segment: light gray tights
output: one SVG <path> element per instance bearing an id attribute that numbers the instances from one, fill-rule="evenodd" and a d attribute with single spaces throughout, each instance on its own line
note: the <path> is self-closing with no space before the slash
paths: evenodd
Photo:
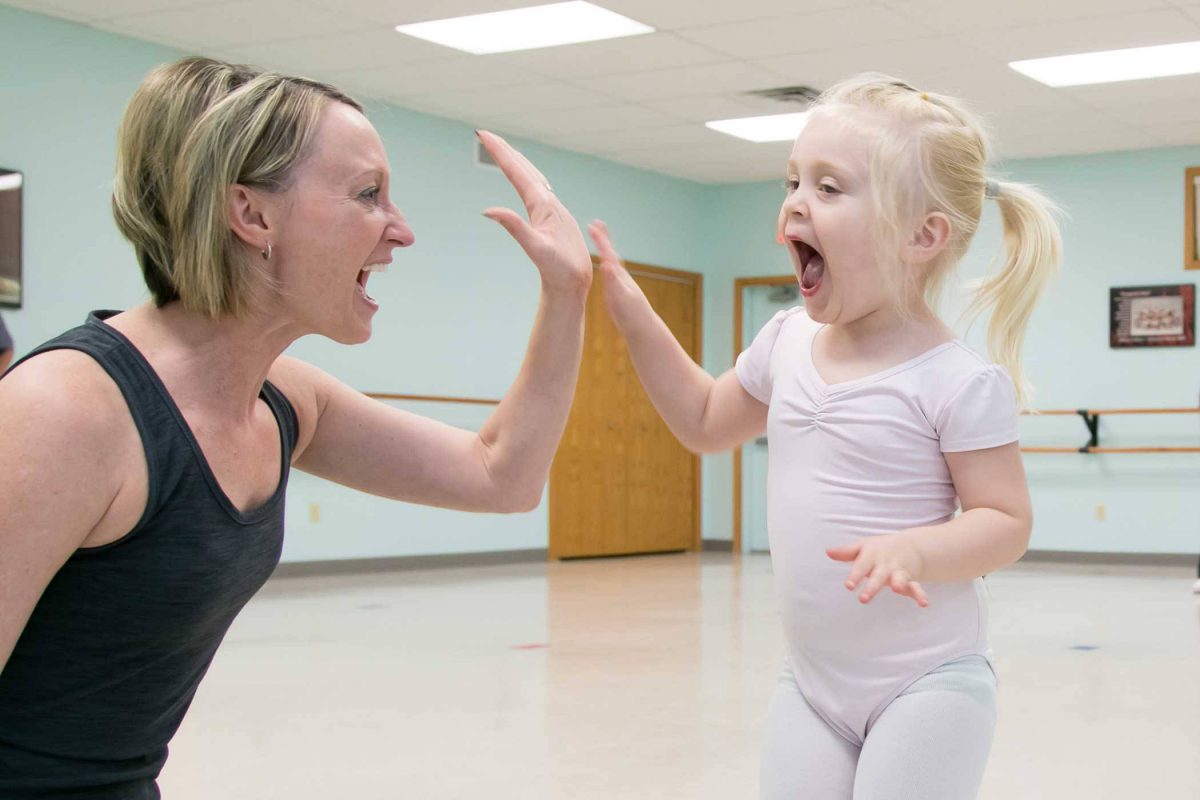
<path id="1" fill-rule="evenodd" d="M 969 800 L 976 798 L 992 741 L 996 717 L 995 676 L 984 658 L 972 655 L 946 664 L 915 682 L 892 702 L 875 720 L 860 749 L 830 727 L 811 707 L 800 693 L 790 668 L 784 667 L 769 707 L 767 739 L 761 767 L 761 800 Z"/>

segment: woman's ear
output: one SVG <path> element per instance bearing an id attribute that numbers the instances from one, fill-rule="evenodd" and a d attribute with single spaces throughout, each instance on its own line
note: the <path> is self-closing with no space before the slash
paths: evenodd
<path id="1" fill-rule="evenodd" d="M 261 251 L 266 250 L 272 235 L 267 219 L 265 199 L 261 193 L 241 184 L 234 184 L 230 189 L 227 212 L 230 228 L 238 238 L 251 248 Z"/>
<path id="2" fill-rule="evenodd" d="M 916 264 L 926 264 L 937 258 L 948 245 L 951 233 L 951 222 L 943 212 L 933 212 L 927 215 L 905 248 L 906 262 Z"/>

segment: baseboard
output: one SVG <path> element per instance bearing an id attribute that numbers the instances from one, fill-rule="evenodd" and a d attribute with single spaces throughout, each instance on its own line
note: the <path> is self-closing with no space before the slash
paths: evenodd
<path id="1" fill-rule="evenodd" d="M 374 558 L 288 562 L 279 564 L 272 577 L 298 577 L 374 573 L 397 571 L 456 568 L 546 562 L 549 555 L 545 548 Z M 1030 550 L 1022 557 L 1022 563 L 1195 567 L 1199 556 L 1189 553 L 1145 553 Z M 703 539 L 701 548 L 703 552 L 732 552 L 731 540 Z"/>
<path id="2" fill-rule="evenodd" d="M 1156 566 L 1183 566 L 1196 567 L 1199 554 L 1187 553 L 1146 553 L 1124 552 L 1095 552 L 1048 550 L 1030 550 L 1021 558 L 1021 563 L 1047 563 L 1097 565 Z"/>
<path id="3" fill-rule="evenodd" d="M 373 558 L 293 562 L 280 563 L 271 577 L 299 577 L 356 574 L 414 570 L 454 568 L 547 562 L 547 550 L 540 548 L 515 550 Z"/>

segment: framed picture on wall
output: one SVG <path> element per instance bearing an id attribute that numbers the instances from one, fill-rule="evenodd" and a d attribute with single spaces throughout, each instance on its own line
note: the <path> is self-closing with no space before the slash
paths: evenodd
<path id="1" fill-rule="evenodd" d="M 1184 269 L 1200 269 L 1200 222 L 1198 218 L 1200 211 L 1200 167 L 1192 167 L 1185 170 L 1185 226 Z"/>
<path id="2" fill-rule="evenodd" d="M 1114 348 L 1157 346 L 1195 346 L 1195 284 L 1110 288 L 1110 346 Z"/>
<path id="3" fill-rule="evenodd" d="M 0 307 L 20 308 L 22 299 L 22 198 L 23 176 L 19 171 L 0 168 Z"/>

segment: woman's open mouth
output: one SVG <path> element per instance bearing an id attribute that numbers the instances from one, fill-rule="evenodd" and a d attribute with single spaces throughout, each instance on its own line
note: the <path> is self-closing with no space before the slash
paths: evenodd
<path id="1" fill-rule="evenodd" d="M 377 304 L 374 298 L 367 294 L 366 289 L 367 282 L 372 272 L 385 272 L 387 267 L 387 261 L 382 263 L 370 264 L 360 271 L 357 278 L 357 282 L 360 292 L 365 299 L 374 304 Z"/>

